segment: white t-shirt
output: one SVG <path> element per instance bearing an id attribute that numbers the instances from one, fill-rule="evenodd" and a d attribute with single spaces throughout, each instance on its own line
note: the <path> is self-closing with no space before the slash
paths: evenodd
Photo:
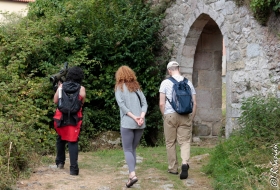
<path id="1" fill-rule="evenodd" d="M 171 80 L 167 79 L 163 80 L 160 86 L 159 92 L 162 93 L 164 93 L 169 100 L 173 99 L 172 98 L 173 82 Z M 172 107 L 168 100 L 166 98 L 164 114 L 174 113 L 175 111 Z M 179 82 L 183 80 L 184 78 L 183 76 L 179 75 L 173 75 L 172 77 Z M 190 86 L 192 94 L 196 94 L 196 92 L 192 83 L 188 80 L 188 85 Z"/>

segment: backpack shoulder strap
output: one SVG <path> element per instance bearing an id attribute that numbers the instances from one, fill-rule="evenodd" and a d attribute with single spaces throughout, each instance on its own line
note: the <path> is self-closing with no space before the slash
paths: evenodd
<path id="1" fill-rule="evenodd" d="M 175 84 L 179 83 L 178 82 L 177 80 L 172 77 L 167 78 Z"/>
<path id="2" fill-rule="evenodd" d="M 187 83 L 188 83 L 188 79 L 184 77 L 183 81 Z"/>
<path id="3" fill-rule="evenodd" d="M 140 106 L 142 107 L 142 104 L 140 96 L 137 91 L 135 91 L 136 95 L 137 95 L 140 102 Z"/>

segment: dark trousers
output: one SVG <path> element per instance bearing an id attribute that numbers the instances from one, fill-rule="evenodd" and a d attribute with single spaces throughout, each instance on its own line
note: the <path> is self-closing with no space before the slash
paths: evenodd
<path id="1" fill-rule="evenodd" d="M 66 159 L 65 155 L 66 143 L 68 143 L 69 154 L 70 160 L 70 170 L 78 170 L 78 141 L 74 142 L 70 142 L 63 140 L 62 141 L 60 136 L 57 137 L 56 145 L 57 149 L 57 153 L 56 160 L 55 160 L 57 165 L 61 163 L 62 164 L 64 165 L 65 163 L 65 159 Z"/>

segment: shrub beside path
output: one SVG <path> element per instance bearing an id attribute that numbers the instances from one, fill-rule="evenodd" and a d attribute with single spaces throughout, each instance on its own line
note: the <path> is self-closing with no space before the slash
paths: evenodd
<path id="1" fill-rule="evenodd" d="M 127 182 L 128 172 L 127 166 L 123 160 L 118 167 L 103 166 L 95 171 L 93 167 L 81 167 L 79 176 L 73 176 L 69 175 L 69 160 L 66 160 L 65 169 L 57 169 L 55 165 L 46 165 L 35 168 L 29 179 L 22 179 L 18 181 L 14 189 L 17 190 L 118 190 L 127 189 L 124 184 Z M 174 175 L 163 172 L 155 168 L 150 168 L 141 173 L 137 172 L 139 181 L 129 189 L 158 190 L 173 190 L 180 189 L 176 183 L 183 183 L 179 185 L 184 188 L 182 189 L 201 190 L 205 189 L 212 190 L 211 183 L 211 179 L 203 173 L 201 171 L 202 164 L 207 164 L 208 154 L 191 157 L 190 164 L 189 177 L 185 180 L 179 180 L 179 175 Z M 79 153 L 79 163 L 92 164 L 91 154 L 89 153 Z M 144 161 L 142 157 L 137 157 L 138 166 L 140 169 L 142 161 L 143 163 Z M 98 167 L 98 163 L 95 163 Z M 203 146 L 208 146 L 207 144 Z"/>

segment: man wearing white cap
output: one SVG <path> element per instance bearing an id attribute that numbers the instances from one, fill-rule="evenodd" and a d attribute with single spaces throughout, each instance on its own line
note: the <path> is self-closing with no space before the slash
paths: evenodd
<path id="1" fill-rule="evenodd" d="M 176 143 L 180 145 L 182 163 L 181 168 L 180 179 L 186 179 L 188 176 L 190 152 L 190 146 L 192 135 L 192 122 L 196 112 L 196 93 L 193 84 L 188 80 L 188 84 L 191 90 L 193 105 L 192 114 L 178 114 L 173 108 L 169 102 L 172 100 L 173 83 L 170 79 L 166 79 L 162 81 L 159 91 L 160 93 L 160 98 L 159 102 L 160 110 L 163 116 L 164 124 L 164 132 L 167 152 L 168 162 L 168 172 L 171 174 L 178 174 L 178 163 L 176 151 Z M 180 65 L 176 61 L 172 61 L 168 63 L 167 68 L 169 75 L 179 82 L 185 79 L 180 73 Z"/>

